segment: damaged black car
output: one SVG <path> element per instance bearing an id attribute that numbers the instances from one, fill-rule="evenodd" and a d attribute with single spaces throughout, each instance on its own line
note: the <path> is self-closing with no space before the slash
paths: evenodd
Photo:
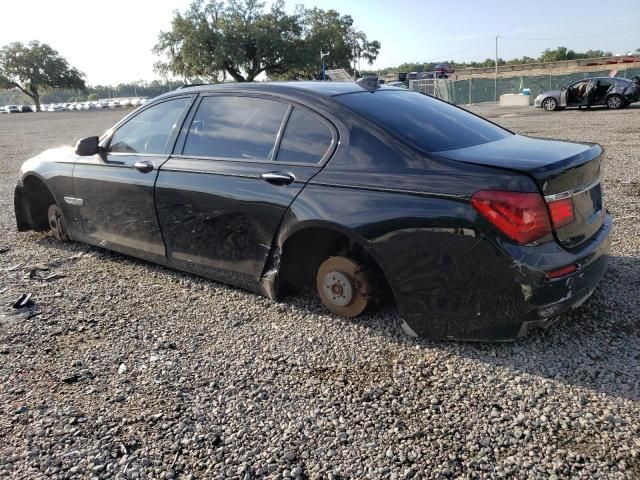
<path id="1" fill-rule="evenodd" d="M 366 81 L 359 83 L 304 82 L 207 85 L 185 88 L 162 95 L 131 113 L 101 137 L 87 137 L 73 147 L 50 150 L 24 162 L 14 196 L 18 230 L 52 230 L 57 239 L 83 242 L 214 279 L 276 299 L 312 288 L 327 308 L 337 315 L 354 318 L 386 297 L 394 303 L 407 328 L 422 336 L 470 340 L 510 340 L 526 334 L 530 328 L 546 325 L 563 312 L 584 302 L 596 288 L 606 267 L 612 221 L 603 204 L 601 180 L 603 152 L 599 145 L 522 137 L 455 106 L 421 94 Z"/>

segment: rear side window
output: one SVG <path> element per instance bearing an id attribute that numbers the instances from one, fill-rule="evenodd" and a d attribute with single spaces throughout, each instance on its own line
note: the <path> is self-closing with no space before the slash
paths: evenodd
<path id="1" fill-rule="evenodd" d="M 372 93 L 366 92 L 340 95 L 332 98 L 336 100 L 377 123 L 389 131 L 407 140 L 426 152 L 434 152 L 462 148 L 492 142 L 512 135 L 511 133 L 479 117 L 447 103 L 416 92 L 389 90 L 379 90 Z"/>
<path id="2" fill-rule="evenodd" d="M 288 107 L 285 103 L 260 98 L 223 96 L 204 97 L 191 123 L 183 151 L 183 155 L 241 159 L 249 159 L 272 160 L 277 136 Z"/>
<path id="3" fill-rule="evenodd" d="M 111 139 L 109 148 L 110 152 L 121 153 L 134 153 L 160 154 L 164 152 L 168 141 L 180 117 L 187 105 L 191 102 L 191 98 L 179 98 L 154 105 L 133 117 L 117 129 Z"/>
<path id="4" fill-rule="evenodd" d="M 315 114 L 297 107 L 291 113 L 277 156 L 277 161 L 281 162 L 304 163 L 314 164 L 320 162 L 332 144 L 333 138 L 332 129 Z"/>

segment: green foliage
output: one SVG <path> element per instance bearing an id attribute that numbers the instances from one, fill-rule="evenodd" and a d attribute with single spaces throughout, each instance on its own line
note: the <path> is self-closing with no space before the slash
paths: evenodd
<path id="1" fill-rule="evenodd" d="M 100 97 L 99 96 L 97 93 L 92 93 L 87 96 L 87 101 L 95 101 L 99 100 Z"/>
<path id="2" fill-rule="evenodd" d="M 265 10 L 265 4 L 255 0 L 230 0 L 226 3 L 216 0 L 195 0 L 186 12 L 175 14 L 170 31 L 160 33 L 154 52 L 165 59 L 156 64 L 156 71 L 164 75 L 172 74 L 188 80 L 198 77 L 214 82 L 224 81 L 229 77 L 237 81 L 252 81 L 263 72 L 273 78 L 318 78 L 320 68 L 320 50 L 332 52 L 324 59 L 328 68 L 349 68 L 354 60 L 362 58 L 370 63 L 376 58 L 380 48 L 379 41 L 368 41 L 365 33 L 353 29 L 353 19 L 347 15 L 343 16 L 333 10 L 309 9 L 299 6 L 293 15 L 288 15 L 285 11 L 283 0 L 275 1 L 269 10 Z"/>
<path id="3" fill-rule="evenodd" d="M 36 108 L 40 111 L 40 95 L 43 90 L 60 88 L 85 90 L 84 75 L 76 69 L 70 66 L 67 61 L 48 45 L 33 40 L 26 46 L 20 42 L 11 43 L 0 50 L 0 88 L 8 89 L 16 88 L 29 97 L 35 102 Z"/>

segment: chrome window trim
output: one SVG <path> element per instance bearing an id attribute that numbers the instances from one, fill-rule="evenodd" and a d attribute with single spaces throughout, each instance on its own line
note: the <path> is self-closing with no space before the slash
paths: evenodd
<path id="1" fill-rule="evenodd" d="M 551 202 L 575 196 L 591 189 L 601 183 L 603 177 L 598 177 L 597 179 L 588 184 L 563 192 L 555 194 L 550 195 L 546 195 L 544 198 L 546 202 Z"/>
<path id="2" fill-rule="evenodd" d="M 192 155 L 172 155 L 170 159 L 196 160 L 207 161 L 221 161 L 226 162 L 249 163 L 253 163 L 271 165 L 296 166 L 315 168 L 317 168 L 322 165 L 319 163 L 293 162 L 278 162 L 271 160 L 261 158 L 257 159 L 232 158 L 222 157 L 196 156 Z M 162 168 L 162 170 L 167 170 L 166 168 Z"/>

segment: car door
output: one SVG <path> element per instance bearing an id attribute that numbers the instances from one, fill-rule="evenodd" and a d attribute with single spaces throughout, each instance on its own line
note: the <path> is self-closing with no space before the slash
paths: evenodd
<path id="1" fill-rule="evenodd" d="M 176 148 L 179 153 L 171 157 L 160 169 L 156 189 L 157 209 L 167 248 L 167 256 L 182 267 L 247 288 L 257 285 L 269 254 L 274 236 L 286 210 L 310 178 L 318 172 L 337 144 L 337 131 L 331 123 L 310 109 L 268 96 L 216 94 L 202 97 L 197 108 L 186 122 Z"/>
<path id="2" fill-rule="evenodd" d="M 157 175 L 157 169 L 167 158 L 172 148 L 189 106 L 193 102 L 194 96 L 182 96 L 160 101 L 136 113 L 119 125 L 100 142 L 105 153 L 87 157 L 79 157 L 74 170 L 73 185 L 75 199 L 79 204 L 80 217 L 86 242 L 150 260 L 164 259 L 165 249 L 156 213 L 154 199 L 154 186 Z"/>

